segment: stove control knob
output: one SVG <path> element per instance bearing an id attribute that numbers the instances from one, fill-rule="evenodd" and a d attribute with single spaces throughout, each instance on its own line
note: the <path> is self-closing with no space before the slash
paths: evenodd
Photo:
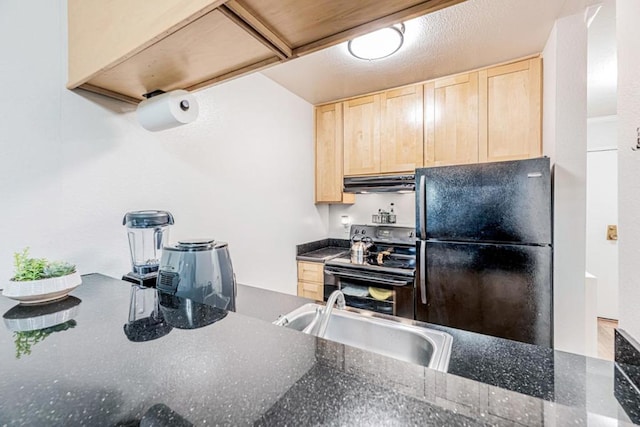
<path id="1" fill-rule="evenodd" d="M 362 230 L 361 234 L 364 234 L 362 235 L 366 234 L 366 230 Z"/>
<path id="2" fill-rule="evenodd" d="M 360 233 L 360 230 L 356 229 L 354 230 L 354 234 L 356 234 L 356 235 Z"/>
<path id="3" fill-rule="evenodd" d="M 410 231 L 412 232 L 409 232 L 409 238 L 413 238 L 414 236 L 414 231 Z"/>

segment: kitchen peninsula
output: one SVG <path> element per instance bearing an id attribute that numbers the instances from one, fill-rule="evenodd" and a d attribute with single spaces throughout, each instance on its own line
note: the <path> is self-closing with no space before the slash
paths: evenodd
<path id="1" fill-rule="evenodd" d="M 129 341 L 123 329 L 129 316 L 130 284 L 98 274 L 83 276 L 83 284 L 71 294 L 80 301 L 73 327 L 47 335 L 16 355 L 15 340 L 20 336 L 6 328 L 0 333 L 0 375 L 4 385 L 0 391 L 0 425 L 137 425 L 141 421 L 193 425 L 366 425 L 383 424 L 414 425 L 582 425 L 597 419 L 625 425 L 630 421 L 613 394 L 613 363 L 449 329 L 455 341 L 448 374 L 381 356 L 272 325 L 267 322 L 309 300 L 239 285 L 236 313 L 229 313 L 217 322 L 193 330 L 173 328 L 159 339 L 142 342 Z M 8 299 L 1 298 L 0 307 L 5 313 L 16 305 Z"/>

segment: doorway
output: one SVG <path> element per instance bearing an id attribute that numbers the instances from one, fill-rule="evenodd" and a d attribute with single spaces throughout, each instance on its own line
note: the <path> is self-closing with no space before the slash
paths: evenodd
<path id="1" fill-rule="evenodd" d="M 591 322 L 587 318 L 587 343 L 592 336 L 592 345 L 587 350 L 587 355 L 613 360 L 613 329 L 617 327 L 618 313 L 618 247 L 617 243 L 618 201 L 617 96 L 616 8 L 615 0 L 604 1 L 588 29 L 588 77 L 587 86 L 588 102 L 587 141 L 587 183 L 586 248 L 586 272 L 595 276 L 593 297 L 596 301 L 587 301 L 587 313 L 591 309 L 590 316 L 597 315 L 597 322 Z"/>

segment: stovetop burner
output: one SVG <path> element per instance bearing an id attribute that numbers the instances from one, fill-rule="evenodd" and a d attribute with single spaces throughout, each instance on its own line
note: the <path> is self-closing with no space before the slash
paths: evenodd
<path id="1" fill-rule="evenodd" d="M 397 259 L 384 259 L 381 265 L 377 263 L 377 256 L 371 255 L 371 253 L 364 264 L 356 264 L 352 263 L 349 255 L 346 255 L 328 260 L 324 265 L 331 267 L 337 267 L 348 268 L 349 270 L 374 272 L 382 274 L 394 274 L 404 276 L 414 276 L 415 272 L 415 258 Z"/>
<path id="2" fill-rule="evenodd" d="M 414 229 L 409 227 L 387 226 L 352 225 L 350 236 L 352 241 L 357 241 L 365 237 L 371 237 L 374 244 L 369 248 L 365 264 L 351 264 L 350 253 L 326 262 L 327 266 L 347 268 L 354 270 L 368 271 L 382 274 L 387 273 L 405 276 L 411 276 L 415 275 L 416 255 Z"/>
<path id="3" fill-rule="evenodd" d="M 375 265 L 383 267 L 395 268 L 410 269 L 415 269 L 415 263 L 416 265 L 415 259 L 411 260 L 393 259 L 384 259 L 382 263 L 379 263 L 376 257 L 368 256 L 367 264 L 371 265 Z"/>
<path id="4" fill-rule="evenodd" d="M 375 245 L 371 247 L 367 256 L 367 264 L 393 268 L 398 268 L 415 269 L 416 262 L 415 253 L 415 247 L 391 246 L 381 246 Z"/>

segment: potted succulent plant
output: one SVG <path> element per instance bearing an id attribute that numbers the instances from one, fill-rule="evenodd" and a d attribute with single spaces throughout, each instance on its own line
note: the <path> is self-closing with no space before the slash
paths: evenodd
<path id="1" fill-rule="evenodd" d="M 14 254 L 15 274 L 3 291 L 4 296 L 21 301 L 23 303 L 37 303 L 49 301 L 64 297 L 75 288 L 81 284 L 81 278 L 74 265 L 64 262 L 51 262 L 43 258 L 30 258 L 29 253 L 29 247 Z"/>

